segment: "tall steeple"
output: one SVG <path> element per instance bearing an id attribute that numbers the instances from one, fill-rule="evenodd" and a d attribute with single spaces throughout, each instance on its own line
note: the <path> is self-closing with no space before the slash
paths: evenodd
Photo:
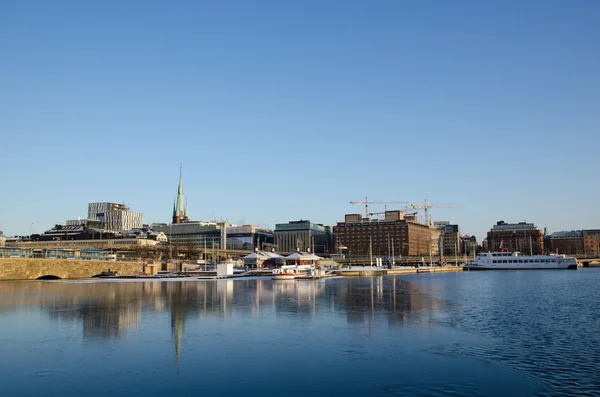
<path id="1" fill-rule="evenodd" d="M 187 206 L 184 195 L 184 191 L 182 177 L 182 167 L 180 164 L 180 175 L 177 196 L 176 200 L 174 204 L 173 223 L 180 223 L 188 221 Z"/>

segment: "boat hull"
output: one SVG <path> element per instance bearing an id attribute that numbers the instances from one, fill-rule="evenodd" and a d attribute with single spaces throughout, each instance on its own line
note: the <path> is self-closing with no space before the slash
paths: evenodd
<path id="1" fill-rule="evenodd" d="M 271 279 L 274 280 L 293 280 L 299 276 L 298 274 L 282 274 L 278 275 L 275 275 L 271 276 Z"/>
<path id="2" fill-rule="evenodd" d="M 463 266 L 463 270 L 471 271 L 502 270 L 577 270 L 578 266 L 576 264 L 572 264 L 564 267 L 504 267 L 497 267 L 475 266 Z"/>

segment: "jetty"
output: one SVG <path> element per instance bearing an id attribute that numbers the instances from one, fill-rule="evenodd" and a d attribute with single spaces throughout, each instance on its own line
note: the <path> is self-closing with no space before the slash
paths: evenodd
<path id="1" fill-rule="evenodd" d="M 462 272 L 463 270 L 462 266 L 421 266 L 417 267 L 413 266 L 400 266 L 391 268 L 363 266 L 352 266 L 350 267 L 343 267 L 332 271 L 337 275 L 344 276 L 359 276 L 357 277 L 366 276 L 402 275 L 405 274 L 429 273 L 448 272 Z"/>

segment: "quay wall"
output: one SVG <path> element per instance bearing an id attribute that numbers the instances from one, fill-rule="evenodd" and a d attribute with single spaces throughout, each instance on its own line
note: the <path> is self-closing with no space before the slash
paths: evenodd
<path id="1" fill-rule="evenodd" d="M 116 271 L 118 275 L 124 275 L 142 272 L 144 265 L 140 262 L 126 262 L 104 261 L 78 260 L 35 258 L 0 258 L 0 280 L 34 280 L 44 276 L 54 276 L 63 279 L 73 279 L 90 278 L 107 270 Z"/>
<path id="2" fill-rule="evenodd" d="M 443 272 L 462 272 L 463 268 L 459 266 L 447 266 L 449 267 L 413 268 L 391 269 L 368 269 L 361 270 L 355 269 L 349 270 L 343 269 L 334 271 L 336 275 L 347 276 L 374 276 L 389 275 L 412 274 L 428 272 L 426 273 Z"/>

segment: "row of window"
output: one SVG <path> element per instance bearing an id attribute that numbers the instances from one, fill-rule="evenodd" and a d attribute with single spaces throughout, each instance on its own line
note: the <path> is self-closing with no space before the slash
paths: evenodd
<path id="1" fill-rule="evenodd" d="M 492 260 L 492 263 L 549 263 L 556 262 L 556 259 L 534 259 L 536 260 L 531 259 L 527 260 L 528 259 L 520 259 L 518 260 Z"/>
<path id="2" fill-rule="evenodd" d="M 390 234 L 384 233 L 346 233 L 348 234 L 338 235 L 338 237 L 351 236 L 399 236 L 403 236 L 406 234 L 402 233 L 388 233 Z"/>

